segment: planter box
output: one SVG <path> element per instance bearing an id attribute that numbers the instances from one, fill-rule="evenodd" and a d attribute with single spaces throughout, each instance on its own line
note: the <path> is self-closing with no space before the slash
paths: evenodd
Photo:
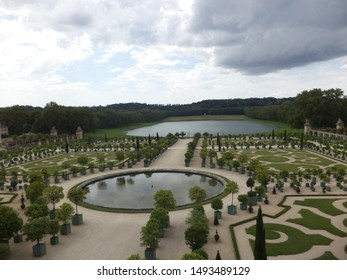
<path id="1" fill-rule="evenodd" d="M 211 163 L 210 166 L 211 169 L 214 169 L 215 167 L 215 163 Z"/>
<path id="2" fill-rule="evenodd" d="M 61 227 L 60 231 L 61 235 L 67 235 L 71 233 L 71 224 L 63 224 Z"/>
<path id="3" fill-rule="evenodd" d="M 103 172 L 105 170 L 104 166 L 100 166 L 99 169 L 100 172 Z"/>
<path id="4" fill-rule="evenodd" d="M 240 206 L 240 210 L 247 210 L 247 204 L 245 203 L 241 203 Z"/>
<path id="5" fill-rule="evenodd" d="M 228 204 L 227 209 L 228 214 L 233 215 L 237 214 L 237 207 L 234 205 L 229 205 Z"/>
<path id="6" fill-rule="evenodd" d="M 94 168 L 90 168 L 90 173 L 94 174 L 92 173 L 94 173 Z"/>
<path id="7" fill-rule="evenodd" d="M 40 257 L 46 254 L 46 244 L 44 243 L 39 243 L 41 244 L 37 244 L 32 247 L 33 252 L 33 256 L 36 257 Z"/>
<path id="8" fill-rule="evenodd" d="M 217 216 L 218 219 L 221 219 L 222 217 L 222 212 L 218 210 L 219 211 L 214 211 L 214 215 Z"/>
<path id="9" fill-rule="evenodd" d="M 59 237 L 57 236 L 52 236 L 50 239 L 50 244 L 53 245 L 57 245 L 59 242 Z"/>
<path id="10" fill-rule="evenodd" d="M 54 179 L 54 183 L 56 184 L 60 183 L 60 181 L 58 177 L 56 176 Z"/>
<path id="11" fill-rule="evenodd" d="M 82 169 L 80 172 L 81 175 L 86 175 L 86 169 Z"/>
<path id="12" fill-rule="evenodd" d="M 68 174 L 64 174 L 63 179 L 65 180 L 69 180 L 69 175 Z"/>
<path id="13" fill-rule="evenodd" d="M 156 249 L 154 248 L 146 248 L 145 253 L 145 258 L 148 260 L 156 260 Z"/>
<path id="14" fill-rule="evenodd" d="M 132 168 L 133 164 L 132 163 L 128 161 L 127 163 L 127 167 L 130 168 Z"/>
<path id="15" fill-rule="evenodd" d="M 254 197 L 250 197 L 246 198 L 248 199 L 248 205 L 254 206 L 257 205 L 257 198 L 255 195 Z"/>
<path id="16" fill-rule="evenodd" d="M 201 165 L 201 167 L 206 167 L 206 163 L 202 162 Z"/>
<path id="17" fill-rule="evenodd" d="M 78 225 L 83 224 L 83 214 L 76 214 L 72 216 L 72 224 L 74 225 Z"/>
<path id="18" fill-rule="evenodd" d="M 263 201 L 263 196 L 261 195 L 257 195 L 257 201 L 259 202 Z"/>
<path id="19" fill-rule="evenodd" d="M 13 240 L 14 238 L 14 243 L 19 243 L 23 242 L 23 236 L 20 234 L 16 235 L 14 235 Z"/>

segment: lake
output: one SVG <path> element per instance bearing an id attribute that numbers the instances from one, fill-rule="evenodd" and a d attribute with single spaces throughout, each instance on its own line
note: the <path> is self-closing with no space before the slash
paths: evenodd
<path id="1" fill-rule="evenodd" d="M 221 135 L 226 135 L 253 134 L 266 132 L 270 132 L 277 127 L 276 126 L 259 123 L 254 122 L 246 120 L 233 120 L 217 121 L 212 120 L 208 121 L 192 121 L 170 122 L 165 122 L 154 125 L 127 131 L 127 135 L 136 136 L 146 136 L 150 135 L 155 136 L 158 132 L 159 136 L 164 136 L 170 133 L 174 134 L 177 132 L 185 132 L 187 137 L 192 137 L 195 133 L 199 132 L 202 134 L 205 132 L 215 135 L 218 133 Z"/>

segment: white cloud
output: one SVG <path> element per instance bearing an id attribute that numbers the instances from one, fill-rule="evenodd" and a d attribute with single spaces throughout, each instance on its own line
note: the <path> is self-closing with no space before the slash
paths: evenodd
<path id="1" fill-rule="evenodd" d="M 254 0 L 247 1 L 225 0 L 216 1 L 208 0 L 165 0 L 161 1 L 147 0 L 140 1 L 126 0 L 54 0 L 50 1 L 34 0 L 3 0 L 0 4 L 0 90 L 1 107 L 17 103 L 41 104 L 53 101 L 66 105 L 107 104 L 120 102 L 183 103 L 198 101 L 203 99 L 266 96 L 295 96 L 298 92 L 315 87 L 335 87 L 346 89 L 347 21 L 347 3 L 343 0 L 330 0 L 328 6 L 324 0 L 318 0 L 313 4 L 308 0 L 279 1 L 273 0 L 264 1 Z"/>

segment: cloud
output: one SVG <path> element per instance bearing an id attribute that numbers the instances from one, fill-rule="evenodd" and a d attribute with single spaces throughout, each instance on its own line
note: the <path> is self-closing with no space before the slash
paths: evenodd
<path id="1" fill-rule="evenodd" d="M 218 1 L 218 5 L 213 0 L 195 1 L 189 27 L 190 31 L 195 34 L 197 44 L 214 48 L 214 60 L 216 65 L 237 70 L 249 74 L 262 74 L 331 59 L 347 55 L 347 2 L 343 0 L 333 0 L 329 1 L 321 0 L 302 0 L 284 1 L 268 0 L 264 1 L 254 0 L 247 1 L 227 0 Z"/>

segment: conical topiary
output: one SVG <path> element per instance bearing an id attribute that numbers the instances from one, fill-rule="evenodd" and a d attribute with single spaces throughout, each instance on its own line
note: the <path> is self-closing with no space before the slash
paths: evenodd
<path id="1" fill-rule="evenodd" d="M 216 260 L 221 260 L 221 258 L 219 250 L 217 250 Z"/>

